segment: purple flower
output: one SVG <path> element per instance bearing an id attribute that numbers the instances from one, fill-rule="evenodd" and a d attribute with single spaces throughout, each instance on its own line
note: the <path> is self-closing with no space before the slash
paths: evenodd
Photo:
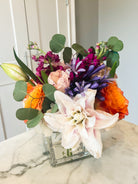
<path id="1" fill-rule="evenodd" d="M 90 88 L 91 84 L 84 81 L 80 81 L 82 82 L 76 82 L 73 84 L 72 84 L 71 88 L 67 88 L 66 90 L 66 94 L 67 94 L 72 97 L 80 93 L 83 94 L 84 94 L 85 91 L 89 88 Z"/>
<path id="2" fill-rule="evenodd" d="M 72 69 L 72 72 L 74 76 L 73 77 L 72 76 L 73 80 L 71 80 L 69 88 L 66 89 L 66 94 L 67 94 L 72 97 L 78 94 L 79 93 L 84 93 L 88 88 L 97 90 L 97 97 L 100 97 L 100 90 L 108 85 L 109 81 L 108 76 L 105 75 L 102 77 L 98 75 L 100 70 L 104 69 L 105 67 L 105 65 L 103 64 L 96 67 L 94 65 L 90 65 L 87 70 L 82 72 L 85 74 L 81 75 L 81 78 L 78 78 L 76 74 L 77 74 L 78 70 L 76 71 L 77 70 L 73 70 L 77 68 Z M 79 66 L 81 65 L 79 64 L 78 64 Z M 80 76 L 80 73 L 79 74 Z"/>
<path id="3" fill-rule="evenodd" d="M 48 51 L 46 55 L 45 56 L 45 60 L 49 61 L 50 60 L 52 62 L 59 62 L 60 60 L 58 55 L 52 53 L 52 51 Z"/>
<path id="4" fill-rule="evenodd" d="M 59 69 L 63 70 L 63 66 L 60 66 L 60 64 L 58 64 L 60 61 L 59 56 L 55 54 L 52 53 L 52 51 L 49 51 L 45 56 L 43 55 L 38 56 L 40 57 L 34 56 L 32 56 L 32 58 L 34 61 L 38 63 L 38 65 L 36 69 L 36 75 L 40 77 L 42 80 L 41 72 L 42 70 L 46 72 L 45 73 L 48 75 L 51 73 L 49 72 L 55 71 Z M 57 65 L 58 66 L 52 66 L 52 63 L 57 63 Z M 39 83 L 40 83 L 39 79 L 38 82 Z M 51 67 L 50 65 L 51 63 Z"/>

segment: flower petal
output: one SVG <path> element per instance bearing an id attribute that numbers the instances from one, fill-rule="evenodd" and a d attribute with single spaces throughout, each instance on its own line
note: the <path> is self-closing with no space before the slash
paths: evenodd
<path id="1" fill-rule="evenodd" d="M 87 117 L 86 126 L 86 128 L 91 128 L 95 126 L 96 119 L 94 115 L 93 117 Z"/>
<path id="2" fill-rule="evenodd" d="M 90 153 L 92 155 L 96 158 L 100 158 L 102 154 L 102 145 L 101 138 L 101 134 L 99 130 L 94 130 L 93 128 L 89 128 L 88 130 L 87 128 L 87 132 L 88 136 L 86 136 L 84 135 L 82 130 L 80 128 L 79 130 L 80 136 L 81 134 L 81 139 L 83 143 L 86 148 Z"/>
<path id="3" fill-rule="evenodd" d="M 54 95 L 55 97 L 56 102 L 58 106 L 59 110 L 61 114 L 65 114 L 70 115 L 70 113 L 75 107 L 74 102 L 70 97 L 59 91 L 55 91 Z"/>
<path id="4" fill-rule="evenodd" d="M 74 97 L 73 101 L 74 100 L 76 103 L 75 102 L 76 106 L 81 106 L 84 110 L 85 108 L 85 102 L 86 98 L 85 95 L 79 94 L 78 94 Z"/>
<path id="5" fill-rule="evenodd" d="M 96 110 L 98 111 L 90 110 L 89 108 L 88 112 L 89 110 L 90 115 L 92 115 L 96 117 L 96 122 L 94 128 L 97 129 L 104 129 L 114 125 L 118 120 L 119 115 L 117 112 L 115 115 L 111 115 L 111 114 L 104 112 L 106 111 Z"/>
<path id="6" fill-rule="evenodd" d="M 67 119 L 63 114 L 55 113 L 46 113 L 44 117 L 45 121 L 47 122 L 47 126 L 53 130 L 56 131 L 62 132 L 64 125 L 67 121 Z"/>
<path id="7" fill-rule="evenodd" d="M 75 126 L 66 125 L 63 132 L 62 137 L 62 146 L 66 149 L 74 148 L 80 141 L 80 137 L 78 133 L 77 129 L 75 129 Z"/>
<path id="8" fill-rule="evenodd" d="M 95 96 L 97 91 L 96 90 L 88 89 L 85 93 L 86 99 L 85 104 L 86 102 L 86 110 L 87 108 L 94 109 Z"/>

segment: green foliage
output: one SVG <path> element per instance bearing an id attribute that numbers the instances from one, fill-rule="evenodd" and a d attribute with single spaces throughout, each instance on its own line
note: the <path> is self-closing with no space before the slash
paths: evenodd
<path id="1" fill-rule="evenodd" d="M 37 116 L 39 111 L 37 109 L 27 108 L 21 108 L 17 110 L 16 113 L 16 117 L 20 120 L 30 120 L 36 117 Z"/>
<path id="2" fill-rule="evenodd" d="M 119 54 L 118 53 L 113 51 L 109 51 L 108 54 L 106 61 L 107 59 L 107 65 L 108 67 L 112 67 L 116 61 L 117 63 L 117 68 L 119 65 Z"/>
<path id="3" fill-rule="evenodd" d="M 108 39 L 107 46 L 108 48 L 116 52 L 121 51 L 123 48 L 123 42 L 116 37 L 111 37 Z"/>
<path id="4" fill-rule="evenodd" d="M 44 113 L 52 107 L 50 106 L 52 102 L 51 100 L 50 100 L 46 97 L 45 96 L 42 106 L 42 112 Z"/>
<path id="5" fill-rule="evenodd" d="M 33 128 L 34 127 L 40 122 L 44 115 L 41 111 L 39 114 L 38 112 L 38 115 L 34 118 L 28 121 L 27 124 L 28 129 L 29 128 Z"/>
<path id="6" fill-rule="evenodd" d="M 22 101 L 25 97 L 27 93 L 27 85 L 25 81 L 17 81 L 15 85 L 14 91 L 13 92 L 13 96 L 16 101 Z"/>
<path id="7" fill-rule="evenodd" d="M 79 58 L 80 62 L 83 58 L 83 57 L 80 53 L 79 55 L 78 53 L 77 58 Z"/>
<path id="8" fill-rule="evenodd" d="M 17 62 L 25 73 L 31 77 L 36 83 L 37 80 L 37 76 L 24 64 L 17 55 L 14 49 L 13 48 L 14 55 Z"/>
<path id="9" fill-rule="evenodd" d="M 52 38 L 50 42 L 50 47 L 51 51 L 53 51 L 55 53 L 59 53 L 64 47 L 66 39 L 64 35 L 60 34 L 55 34 Z"/>
<path id="10" fill-rule="evenodd" d="M 116 71 L 117 65 L 117 61 L 115 61 L 109 74 L 109 78 L 114 78 L 115 73 Z"/>
<path id="11" fill-rule="evenodd" d="M 57 104 L 54 104 L 51 110 L 51 113 L 53 113 L 57 112 L 58 108 Z"/>
<path id="12" fill-rule="evenodd" d="M 56 90 L 54 86 L 50 84 L 46 83 L 48 84 L 44 84 L 43 86 L 43 90 L 44 92 L 46 97 L 53 102 L 55 101 L 54 94 L 54 93 Z"/>
<path id="13" fill-rule="evenodd" d="M 71 59 L 72 55 L 72 49 L 69 47 L 65 47 L 64 51 L 63 52 L 63 58 L 65 62 L 65 63 L 69 63 Z"/>
<path id="14" fill-rule="evenodd" d="M 72 47 L 77 53 L 82 55 L 83 56 L 87 56 L 88 54 L 87 50 L 85 49 L 80 45 L 76 43 L 72 45 Z"/>
<path id="15" fill-rule="evenodd" d="M 46 73 L 42 70 L 41 73 L 42 78 L 44 82 L 44 83 L 48 83 L 48 77 Z"/>

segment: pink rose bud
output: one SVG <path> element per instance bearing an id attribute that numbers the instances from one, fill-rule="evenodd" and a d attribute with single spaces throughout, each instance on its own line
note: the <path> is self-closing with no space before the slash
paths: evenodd
<path id="1" fill-rule="evenodd" d="M 48 78 L 48 83 L 52 85 L 58 90 L 63 91 L 61 92 L 65 92 L 65 90 L 68 86 L 69 88 L 70 83 L 69 78 L 69 72 L 68 74 L 66 70 L 65 72 L 61 70 L 58 70 L 54 72 L 51 72 Z"/>
<path id="2" fill-rule="evenodd" d="M 100 48 L 100 46 L 98 44 L 96 47 L 96 50 L 99 50 Z"/>

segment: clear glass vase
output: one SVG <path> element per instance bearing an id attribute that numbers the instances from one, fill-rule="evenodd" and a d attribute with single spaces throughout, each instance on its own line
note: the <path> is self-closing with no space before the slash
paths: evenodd
<path id="1" fill-rule="evenodd" d="M 91 156 L 90 154 L 85 148 L 82 143 L 80 145 L 78 149 L 74 151 L 73 151 L 70 149 L 66 149 L 61 146 L 61 133 L 57 132 L 53 132 L 52 135 L 53 136 L 46 137 L 46 144 L 49 154 L 49 158 L 51 166 L 55 167 L 56 166 L 71 162 Z"/>

